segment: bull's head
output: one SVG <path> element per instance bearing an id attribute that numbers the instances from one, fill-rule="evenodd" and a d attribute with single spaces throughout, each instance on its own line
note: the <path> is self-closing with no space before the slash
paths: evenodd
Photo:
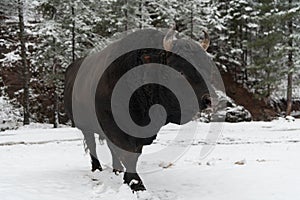
<path id="1" fill-rule="evenodd" d="M 208 81 L 210 77 L 211 72 L 207 70 L 210 67 L 203 66 L 202 62 L 208 64 L 209 58 L 206 53 L 205 53 L 209 46 L 210 42 L 209 36 L 207 32 L 203 31 L 205 36 L 203 40 L 197 43 L 193 41 L 182 39 L 176 39 L 175 35 L 176 33 L 176 28 L 174 25 L 166 34 L 163 40 L 163 47 L 169 54 L 166 59 L 166 64 L 173 67 L 178 71 L 180 71 L 182 76 L 187 80 L 188 80 L 192 87 L 193 87 L 198 99 L 200 111 L 201 110 L 211 107 L 211 100 Z M 184 59 L 178 57 L 187 58 L 188 62 Z M 198 72 L 201 71 L 201 73 Z"/>

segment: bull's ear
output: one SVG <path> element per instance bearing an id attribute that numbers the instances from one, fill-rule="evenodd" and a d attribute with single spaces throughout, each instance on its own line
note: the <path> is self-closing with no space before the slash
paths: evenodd
<path id="1" fill-rule="evenodd" d="M 200 43 L 201 47 L 206 51 L 208 48 L 210 44 L 210 39 L 208 33 L 204 30 L 203 29 L 204 34 L 204 38 Z"/>
<path id="2" fill-rule="evenodd" d="M 165 36 L 163 40 L 163 46 L 166 51 L 171 51 L 173 47 L 173 41 L 175 40 L 176 24 L 174 24 L 169 30 Z"/>

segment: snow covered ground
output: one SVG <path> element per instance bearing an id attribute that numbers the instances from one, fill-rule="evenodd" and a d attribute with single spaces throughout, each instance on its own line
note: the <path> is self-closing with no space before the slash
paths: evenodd
<path id="1" fill-rule="evenodd" d="M 2 131 L 12 129 L 16 129 L 22 124 L 21 109 L 13 107 L 7 97 L 0 96 L 0 131 Z"/>
<path id="2" fill-rule="evenodd" d="M 271 122 L 246 122 L 234 124 L 224 123 L 222 134 L 212 152 L 204 159 L 199 159 L 199 153 L 202 147 L 206 145 L 200 133 L 204 130 L 209 130 L 210 124 L 198 123 L 198 130 L 199 134 L 189 149 L 176 163 L 164 163 L 164 158 L 160 157 L 150 162 L 144 161 L 142 156 L 139 165 L 139 169 L 152 167 L 159 170 L 150 173 L 142 173 L 141 176 L 148 190 L 144 192 L 132 193 L 127 185 L 122 184 L 122 174 L 118 176 L 114 175 L 109 167 L 105 167 L 103 172 L 90 173 L 89 157 L 83 150 L 82 136 L 79 130 L 71 128 L 66 128 L 53 129 L 48 126 L 32 126 L 4 132 L 0 132 L 0 200 L 7 200 L 65 200 L 69 199 L 88 200 L 98 199 L 105 200 L 133 200 L 137 199 L 142 200 L 218 200 L 222 199 L 241 200 L 260 199 L 269 200 L 298 199 L 300 195 L 300 120 L 290 121 L 281 119 Z M 168 125 L 161 130 L 158 138 L 153 145 L 145 148 L 145 153 L 157 150 L 169 144 L 174 138 L 178 126 Z M 98 154 L 105 162 L 109 162 L 105 145 L 99 146 Z M 174 145 L 180 148 L 184 141 L 176 141 Z"/>

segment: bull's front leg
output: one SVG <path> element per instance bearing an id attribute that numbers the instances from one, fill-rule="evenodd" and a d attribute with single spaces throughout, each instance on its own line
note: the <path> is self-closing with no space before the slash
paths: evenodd
<path id="1" fill-rule="evenodd" d="M 103 170 L 101 165 L 98 159 L 96 149 L 96 145 L 94 133 L 85 131 L 83 131 L 84 139 L 85 141 L 90 154 L 91 159 L 92 169 L 91 171 L 93 172 L 97 170 L 101 171 Z"/>
<path id="2" fill-rule="evenodd" d="M 139 191 L 146 190 L 146 189 L 141 179 L 137 173 L 136 168 L 137 163 L 138 159 L 141 154 L 141 146 L 140 150 L 136 153 L 129 153 L 128 151 L 127 155 L 123 155 L 124 159 L 123 161 L 122 159 L 123 164 L 125 165 L 126 171 L 124 175 L 124 183 L 128 184 L 134 192 L 135 191 Z"/>

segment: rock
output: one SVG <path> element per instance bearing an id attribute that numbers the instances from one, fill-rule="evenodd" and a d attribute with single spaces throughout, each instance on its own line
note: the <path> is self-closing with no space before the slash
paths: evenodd
<path id="1" fill-rule="evenodd" d="M 237 165 L 245 165 L 246 164 L 246 160 L 244 158 L 243 160 L 237 161 L 233 164 Z"/>
<path id="2" fill-rule="evenodd" d="M 235 104 L 235 102 L 229 97 L 225 94 L 219 91 L 217 91 L 218 101 L 219 103 L 214 108 L 210 108 L 206 109 L 201 112 L 197 113 L 197 114 L 194 119 L 198 121 L 205 122 L 207 123 L 211 121 L 218 122 L 224 121 L 229 122 L 236 122 L 251 121 L 252 117 L 251 113 L 242 106 Z"/>
<path id="3" fill-rule="evenodd" d="M 295 121 L 295 117 L 291 116 L 286 116 L 285 118 L 288 122 Z"/>
<path id="4" fill-rule="evenodd" d="M 225 121 L 228 122 L 238 122 L 247 121 L 251 121 L 251 115 L 249 111 L 247 110 L 242 106 L 237 106 L 235 107 L 227 107 L 226 110 L 226 114 Z"/>

